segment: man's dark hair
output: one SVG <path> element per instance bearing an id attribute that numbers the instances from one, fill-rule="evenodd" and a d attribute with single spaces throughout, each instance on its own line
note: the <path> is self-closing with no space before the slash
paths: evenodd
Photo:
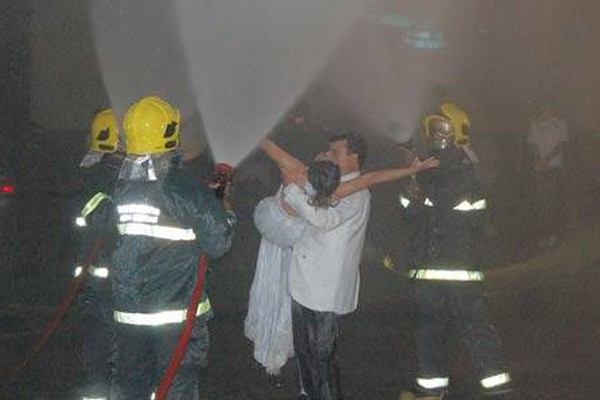
<path id="1" fill-rule="evenodd" d="M 362 168 L 366 159 L 367 153 L 367 143 L 363 135 L 356 133 L 352 132 L 350 133 L 346 133 L 336 134 L 330 137 L 329 143 L 345 140 L 347 143 L 347 148 L 348 154 L 357 154 L 358 160 L 359 168 Z"/>
<path id="2" fill-rule="evenodd" d="M 339 168 L 337 165 L 330 161 L 313 161 L 308 168 L 308 180 L 312 186 L 316 193 L 309 203 L 316 207 L 326 207 L 330 205 L 330 197 L 335 191 L 339 185 L 341 176 Z"/>

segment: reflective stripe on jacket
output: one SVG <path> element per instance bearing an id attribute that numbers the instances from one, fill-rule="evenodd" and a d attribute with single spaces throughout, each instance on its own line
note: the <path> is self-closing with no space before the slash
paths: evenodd
<path id="1" fill-rule="evenodd" d="M 483 281 L 484 275 L 482 271 L 464 270 L 434 269 L 413 269 L 409 271 L 409 278 L 417 280 L 433 280 L 456 281 Z"/>
<path id="2" fill-rule="evenodd" d="M 170 310 L 154 313 L 134 313 L 115 310 L 114 313 L 114 320 L 119 323 L 132 325 L 145 326 L 157 326 L 175 323 L 180 323 L 186 320 L 187 309 L 180 309 L 178 310 Z M 198 305 L 196 316 L 199 316 L 207 313 L 211 311 L 211 305 L 208 298 Z"/>

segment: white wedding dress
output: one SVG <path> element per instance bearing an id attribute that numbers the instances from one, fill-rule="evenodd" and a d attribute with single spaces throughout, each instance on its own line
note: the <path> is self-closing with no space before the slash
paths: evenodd
<path id="1" fill-rule="evenodd" d="M 291 298 L 288 292 L 287 279 L 292 246 L 306 228 L 305 222 L 298 218 L 287 215 L 281 208 L 279 199 L 281 188 L 276 195 L 264 199 L 256 206 L 254 214 L 254 222 L 262 237 L 253 281 L 250 292 L 248 309 L 248 313 L 245 320 L 245 334 L 254 344 L 254 358 L 265 367 L 268 374 L 278 374 L 281 368 L 294 353 L 293 344 L 291 312 Z"/>

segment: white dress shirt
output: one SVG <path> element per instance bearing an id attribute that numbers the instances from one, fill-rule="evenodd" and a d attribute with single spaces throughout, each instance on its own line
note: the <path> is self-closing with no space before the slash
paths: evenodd
<path id="1" fill-rule="evenodd" d="M 564 120 L 559 117 L 554 116 L 547 118 L 537 118 L 531 125 L 530 130 L 527 138 L 528 142 L 534 146 L 538 157 L 542 158 L 547 156 L 557 145 L 568 141 L 568 133 L 566 123 Z M 551 168 L 558 168 L 562 167 L 563 161 L 563 154 L 561 153 L 548 162 Z"/>
<path id="2" fill-rule="evenodd" d="M 309 204 L 309 197 L 299 186 L 291 184 L 283 190 L 286 202 L 309 224 L 293 247 L 288 281 L 290 294 L 295 301 L 312 310 L 342 314 L 350 313 L 356 309 L 358 303 L 359 283 L 359 267 L 370 209 L 370 193 L 367 188 L 344 198 L 337 205 L 326 208 L 317 208 Z M 342 182 L 351 180 L 359 176 L 359 172 L 343 175 Z"/>

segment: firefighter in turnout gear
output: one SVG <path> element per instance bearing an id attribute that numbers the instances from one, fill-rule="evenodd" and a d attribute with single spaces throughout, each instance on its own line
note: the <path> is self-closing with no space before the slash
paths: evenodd
<path id="1" fill-rule="evenodd" d="M 109 261 L 116 234 L 112 220 L 112 195 L 120 165 L 120 158 L 117 153 L 118 131 L 115 115 L 109 108 L 96 113 L 92 121 L 90 149 L 81 162 L 80 169 L 84 185 L 83 196 L 78 205 L 79 212 L 75 220 L 79 235 L 79 248 L 74 275 L 85 280 L 78 299 L 80 316 L 83 334 L 82 353 L 83 369 L 81 391 L 81 400 L 91 399 L 100 400 L 108 399 L 111 364 L 110 363 L 113 333 L 113 324 L 109 277 L 110 266 Z M 96 255 L 89 254 L 100 239 L 104 243 Z M 83 266 L 85 259 L 90 259 L 91 265 Z"/>
<path id="2" fill-rule="evenodd" d="M 127 153 L 120 172 L 114 199 L 116 209 L 119 238 L 112 259 L 114 273 L 112 277 L 116 328 L 116 369 L 111 400 L 147 400 L 153 397 L 166 371 L 179 339 L 192 293 L 196 283 L 201 253 L 213 259 L 219 257 L 230 249 L 235 221 L 233 213 L 224 209 L 212 190 L 203 185 L 186 170 L 177 151 L 180 138 L 180 115 L 178 110 L 154 95 L 141 99 L 130 107 L 124 121 Z M 206 363 L 209 340 L 207 322 L 212 313 L 208 296 L 204 294 L 195 312 L 197 317 L 185 355 L 167 399 L 198 400 L 199 369 Z"/>
<path id="3" fill-rule="evenodd" d="M 448 389 L 450 360 L 446 360 L 448 339 L 451 335 L 457 335 L 468 354 L 478 377 L 481 391 L 486 396 L 502 398 L 511 392 L 511 378 L 502 359 L 499 343 L 496 332 L 486 319 L 483 286 L 484 275 L 481 268 L 481 251 L 486 200 L 474 170 L 473 163 L 464 148 L 469 144 L 469 121 L 465 112 L 457 106 L 445 103 L 436 114 L 427 115 L 422 123 L 429 154 L 441 160 L 439 167 L 418 175 L 416 179 L 422 193 L 420 205 L 421 215 L 417 220 L 421 226 L 417 228 L 409 274 L 413 283 L 417 312 L 416 338 L 418 362 L 418 369 L 412 393 L 404 392 L 399 399 L 441 399 Z M 404 213 L 410 212 L 410 203 L 405 202 Z"/>

